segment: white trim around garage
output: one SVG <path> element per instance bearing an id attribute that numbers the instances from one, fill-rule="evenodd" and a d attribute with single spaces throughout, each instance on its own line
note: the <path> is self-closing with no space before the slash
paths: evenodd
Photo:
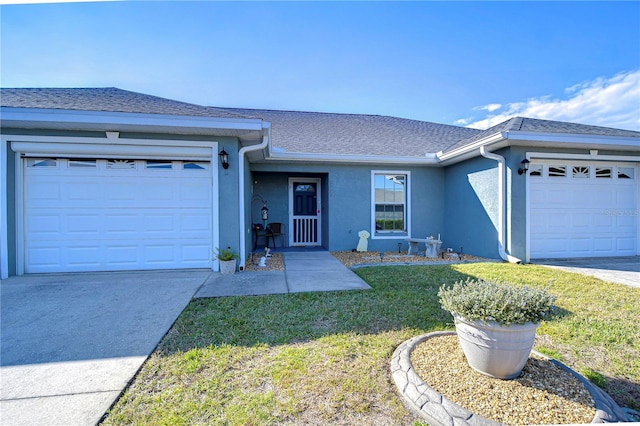
<path id="1" fill-rule="evenodd" d="M 540 152 L 526 152 L 526 158 L 533 163 L 537 161 L 546 164 L 555 160 L 570 163 L 575 163 L 579 165 L 600 164 L 608 164 L 616 166 L 625 166 L 634 168 L 635 193 L 636 207 L 630 211 L 625 213 L 636 218 L 636 255 L 640 255 L 640 216 L 638 210 L 640 203 L 640 156 L 606 155 L 600 155 L 597 150 L 591 150 L 589 154 L 572 154 Z M 527 172 L 525 189 L 526 199 L 525 207 L 526 211 L 525 225 L 526 231 L 526 261 L 531 262 L 531 232 L 532 224 L 531 209 L 532 209 L 531 200 L 532 196 L 530 170 L 528 174 Z"/>
<path id="2" fill-rule="evenodd" d="M 165 159 L 189 161 L 210 161 L 211 209 L 211 238 L 212 248 L 219 246 L 219 230 L 215 225 L 219 222 L 218 153 L 218 143 L 214 141 L 125 139 L 64 137 L 12 135 L 3 135 L 1 139 L 2 156 L 0 158 L 0 173 L 6 173 L 7 162 L 6 153 L 9 144 L 16 153 L 15 168 L 16 253 L 16 273 L 20 275 L 24 274 L 24 204 L 23 190 L 24 184 L 23 157 L 103 158 L 152 159 Z M 9 253 L 6 217 L 8 211 L 6 179 L 2 179 L 0 187 L 1 202 L 0 207 L 2 213 L 0 219 L 3 225 L 0 234 L 0 262 L 2 278 L 8 276 L 8 263 Z M 211 261 L 212 269 L 217 270 L 217 262 Z"/>

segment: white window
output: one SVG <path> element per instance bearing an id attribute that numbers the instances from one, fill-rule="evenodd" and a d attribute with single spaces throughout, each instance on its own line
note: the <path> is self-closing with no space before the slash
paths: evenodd
<path id="1" fill-rule="evenodd" d="M 409 211 L 409 172 L 382 171 L 372 171 L 372 225 L 373 231 L 371 235 L 381 237 L 396 237 L 409 235 L 408 211 Z"/>

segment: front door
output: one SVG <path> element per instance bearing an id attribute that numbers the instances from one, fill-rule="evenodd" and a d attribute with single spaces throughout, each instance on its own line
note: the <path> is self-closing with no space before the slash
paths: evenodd
<path id="1" fill-rule="evenodd" d="M 317 246 L 321 245 L 321 216 L 320 179 L 314 178 L 289 178 L 289 194 L 290 216 L 289 225 L 290 233 L 290 246 Z"/>

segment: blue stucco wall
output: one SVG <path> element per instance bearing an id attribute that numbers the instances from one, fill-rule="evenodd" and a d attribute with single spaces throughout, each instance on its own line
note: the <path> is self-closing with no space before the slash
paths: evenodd
<path id="1" fill-rule="evenodd" d="M 449 166 L 445 168 L 445 186 L 444 207 L 445 217 L 444 224 L 443 248 L 452 248 L 457 251 L 461 249 L 464 253 L 491 258 L 498 258 L 498 233 L 497 229 L 498 219 L 498 171 L 496 162 L 482 157 L 477 157 L 467 161 Z"/>
<path id="2" fill-rule="evenodd" d="M 331 251 L 349 251 L 356 248 L 359 239 L 358 232 L 363 229 L 371 232 L 371 170 L 386 170 L 409 171 L 411 175 L 411 217 L 412 237 L 423 238 L 430 234 L 444 233 L 444 169 L 433 167 L 390 167 L 386 165 L 307 164 L 260 163 L 251 165 L 253 172 L 253 196 L 259 195 L 267 200 L 270 214 L 270 221 L 288 223 L 288 177 L 320 177 L 322 186 L 322 246 Z M 402 237 L 394 239 L 369 239 L 369 251 L 397 251 L 399 242 L 403 243 L 403 249 L 407 250 L 407 244 Z M 255 200 L 252 204 L 253 217 L 259 219 L 259 211 L 262 206 L 261 202 Z"/>

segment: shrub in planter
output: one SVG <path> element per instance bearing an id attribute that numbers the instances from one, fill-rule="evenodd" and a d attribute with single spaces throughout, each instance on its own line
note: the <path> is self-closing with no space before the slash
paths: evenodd
<path id="1" fill-rule="evenodd" d="M 439 291 L 440 302 L 443 309 L 450 311 L 454 318 L 459 342 L 470 366 L 480 372 L 496 378 L 508 379 L 517 377 L 526 363 L 534 342 L 536 329 L 541 321 L 551 319 L 554 314 L 556 298 L 544 289 L 513 286 L 495 281 L 469 280 L 455 282 L 451 287 L 442 286 Z"/>
<path id="2" fill-rule="evenodd" d="M 232 250 L 229 246 L 227 249 L 216 249 L 216 257 L 219 261 L 220 265 L 220 274 L 231 274 L 235 273 L 236 268 L 237 260 L 240 259 L 239 255 Z"/>

